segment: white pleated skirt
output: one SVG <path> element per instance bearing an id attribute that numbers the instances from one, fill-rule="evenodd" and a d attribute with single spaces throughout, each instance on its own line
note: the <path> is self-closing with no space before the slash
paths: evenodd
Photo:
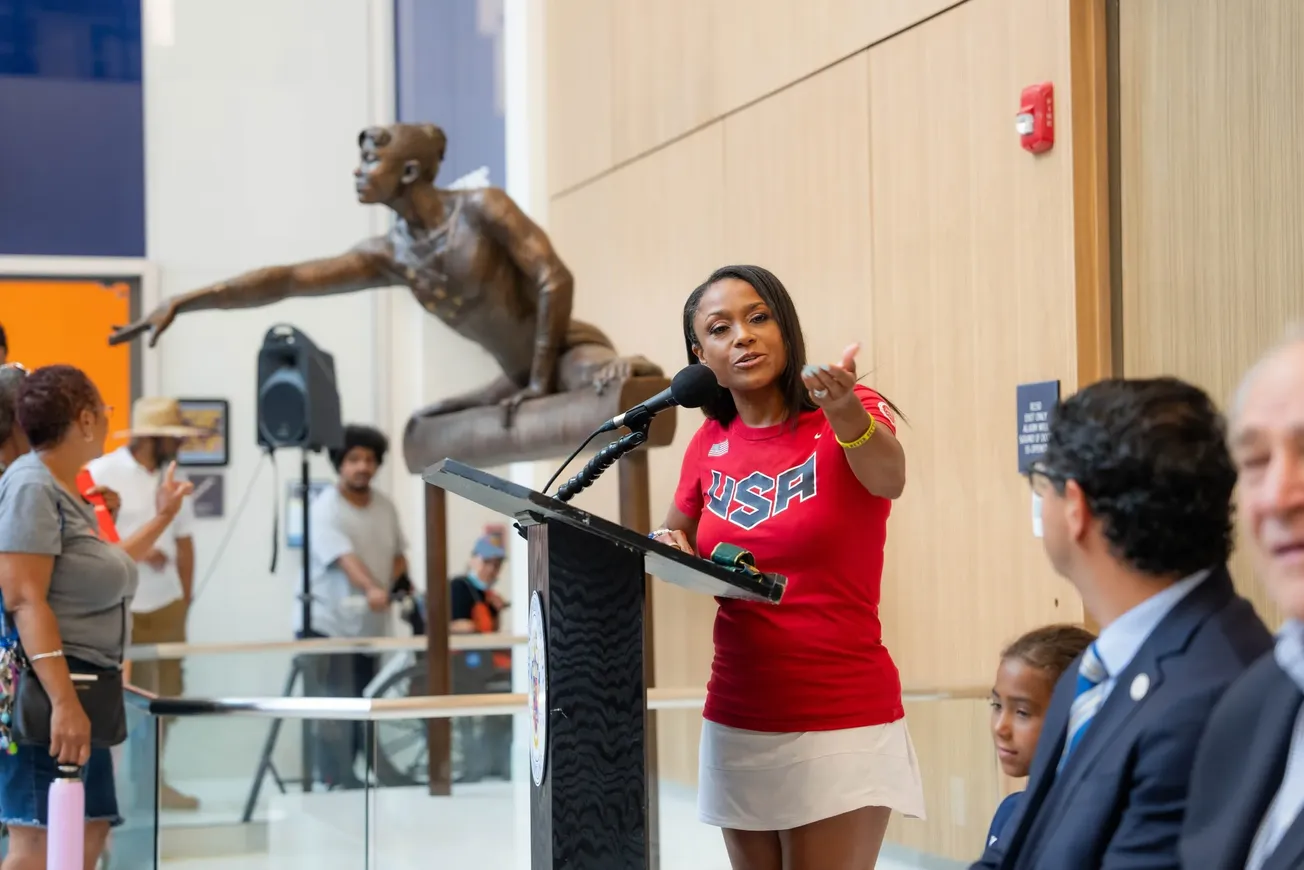
<path id="1" fill-rule="evenodd" d="M 698 813 L 700 822 L 727 829 L 754 831 L 785 831 L 869 806 L 885 806 L 906 816 L 923 819 L 925 815 L 922 781 L 916 755 L 904 718 L 887 724 L 840 730 L 791 733 L 768 733 L 737 729 L 704 720 L 700 747 Z"/>

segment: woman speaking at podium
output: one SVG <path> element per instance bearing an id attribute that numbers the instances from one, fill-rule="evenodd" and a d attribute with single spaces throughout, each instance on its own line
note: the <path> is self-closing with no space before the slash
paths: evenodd
<path id="1" fill-rule="evenodd" d="M 807 365 L 802 331 L 791 298 L 779 279 L 760 266 L 721 267 L 688 297 L 682 317 L 689 360 L 710 367 L 721 387 L 719 395 L 703 407 L 707 418 L 687 447 L 673 507 L 655 539 L 706 558 L 720 542 L 750 550 L 760 570 L 786 575 L 789 583 L 780 605 L 721 598 L 714 625 L 714 654 L 699 756 L 699 819 L 722 829 L 733 870 L 867 870 L 874 867 L 891 811 L 923 818 L 923 794 L 917 761 L 905 724 L 899 673 L 883 643 L 878 615 L 887 517 L 906 480 L 904 453 L 894 434 L 894 405 L 872 390 L 856 384 L 854 344 L 838 363 Z"/>

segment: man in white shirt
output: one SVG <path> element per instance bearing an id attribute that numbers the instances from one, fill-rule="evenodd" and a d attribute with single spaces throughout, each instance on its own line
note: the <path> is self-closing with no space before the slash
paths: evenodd
<path id="1" fill-rule="evenodd" d="M 346 425 L 342 448 L 330 450 L 330 458 L 339 475 L 338 484 L 315 497 L 308 512 L 311 601 L 310 626 L 296 625 L 298 637 L 376 637 L 390 634 L 390 600 L 396 582 L 407 581 L 406 543 L 393 502 L 370 486 L 388 451 L 388 439 L 372 426 Z M 317 775 L 329 788 L 345 789 L 362 787 L 353 762 L 366 751 L 362 723 L 321 721 L 315 724 L 314 756 Z M 358 697 L 376 674 L 376 655 L 361 653 L 309 656 L 304 685 L 305 695 L 320 697 Z M 301 620 L 301 607 L 295 607 L 296 619 Z"/>
<path id="2" fill-rule="evenodd" d="M 1295 870 L 1304 866 L 1304 330 L 1298 330 L 1262 358 L 1245 377 L 1233 401 L 1229 442 L 1239 474 L 1237 493 L 1238 515 L 1266 591 L 1286 619 L 1274 648 L 1231 687 L 1214 710 L 1200 743 L 1192 776 L 1192 796 L 1181 838 L 1182 867 L 1194 870 Z"/>
<path id="3" fill-rule="evenodd" d="M 129 444 L 93 461 L 87 468 L 96 484 L 116 491 L 122 501 L 115 524 L 124 539 L 155 517 L 157 493 L 163 471 L 176 458 L 182 439 L 203 433 L 185 425 L 176 399 L 145 397 L 133 403 L 131 429 L 117 435 L 129 437 Z M 132 604 L 132 638 L 134 645 L 185 642 L 187 616 L 193 589 L 195 554 L 192 533 L 193 511 L 188 498 L 167 530 L 159 538 L 154 549 L 139 563 L 139 587 Z M 166 698 L 183 694 L 182 663 L 178 659 L 133 662 L 132 683 Z M 164 783 L 161 798 L 165 809 L 197 809 L 198 801 Z"/>

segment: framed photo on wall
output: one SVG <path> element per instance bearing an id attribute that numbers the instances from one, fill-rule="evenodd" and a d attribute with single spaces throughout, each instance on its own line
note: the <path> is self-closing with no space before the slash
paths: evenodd
<path id="1" fill-rule="evenodd" d="M 183 440 L 176 461 L 179 466 L 194 467 L 211 467 L 226 466 L 229 462 L 229 402 L 224 399 L 201 399 L 183 398 L 178 400 L 184 425 L 202 430 L 204 434 Z"/>

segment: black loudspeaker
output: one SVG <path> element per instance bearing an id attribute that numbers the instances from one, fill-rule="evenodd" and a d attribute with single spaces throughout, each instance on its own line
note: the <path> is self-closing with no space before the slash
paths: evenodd
<path id="1" fill-rule="evenodd" d="M 278 325 L 268 331 L 258 357 L 257 378 L 257 441 L 260 446 L 269 449 L 298 448 L 315 451 L 342 447 L 343 427 L 333 356 L 317 347 L 304 333 L 289 325 Z"/>

